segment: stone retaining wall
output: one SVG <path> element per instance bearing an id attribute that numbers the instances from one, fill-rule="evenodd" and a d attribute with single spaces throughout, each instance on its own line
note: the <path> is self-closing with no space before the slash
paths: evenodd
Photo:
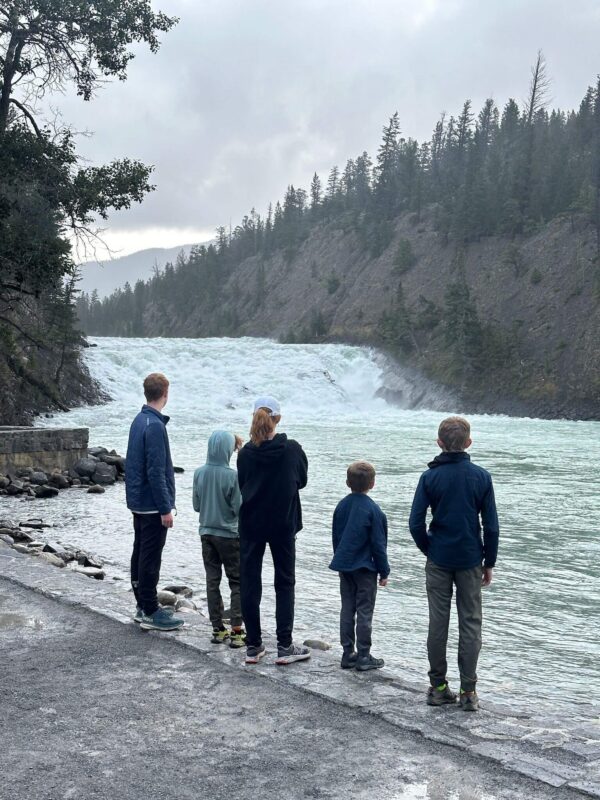
<path id="1" fill-rule="evenodd" d="M 0 475 L 13 475 L 18 469 L 30 467 L 50 471 L 69 469 L 80 459 L 86 456 L 88 451 L 89 430 L 85 428 L 62 429 L 15 427 L 0 427 Z"/>

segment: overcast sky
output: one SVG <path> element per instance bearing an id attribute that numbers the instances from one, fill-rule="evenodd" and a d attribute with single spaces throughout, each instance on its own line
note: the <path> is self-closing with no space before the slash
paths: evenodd
<path id="1" fill-rule="evenodd" d="M 94 164 L 128 155 L 156 166 L 153 180 L 158 189 L 138 208 L 112 215 L 104 237 L 118 255 L 153 246 L 169 246 L 211 238 L 217 225 L 235 225 L 252 206 L 263 214 L 269 202 L 281 198 L 288 182 L 307 188 L 314 170 L 325 176 L 333 164 L 342 165 L 365 149 L 375 155 L 383 124 L 398 109 L 403 135 L 428 139 L 440 112 L 457 113 L 466 98 L 471 98 L 477 111 L 488 96 L 502 106 L 510 96 L 521 102 L 527 91 L 530 67 L 539 48 L 544 51 L 552 81 L 552 106 L 575 108 L 600 70 L 600 1 L 592 0 L 408 0 L 153 0 L 153 7 L 180 17 L 179 25 L 166 35 L 156 56 L 141 48 L 130 67 L 128 82 L 110 84 L 89 104 L 73 96 L 52 99 L 67 121 L 94 134 L 79 147 Z"/>

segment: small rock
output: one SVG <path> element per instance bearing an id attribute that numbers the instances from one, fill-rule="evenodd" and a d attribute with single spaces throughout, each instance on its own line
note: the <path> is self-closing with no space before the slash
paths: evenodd
<path id="1" fill-rule="evenodd" d="M 29 478 L 29 476 L 33 474 L 34 470 L 32 467 L 21 467 L 16 470 L 16 476 L 19 477 L 25 478 Z"/>
<path id="2" fill-rule="evenodd" d="M 157 594 L 158 602 L 162 605 L 174 606 L 177 602 L 177 598 L 176 594 L 170 591 L 163 590 L 159 590 Z"/>
<path id="3" fill-rule="evenodd" d="M 105 455 L 101 455 L 100 459 L 102 462 L 115 467 L 120 475 L 125 473 L 125 460 L 122 456 L 109 454 Z"/>
<path id="4" fill-rule="evenodd" d="M 105 454 L 108 454 L 108 449 L 104 447 L 93 447 L 88 449 L 88 454 L 95 457 L 99 457 Z"/>
<path id="5" fill-rule="evenodd" d="M 6 527 L 2 526 L 4 527 L 0 527 L 0 535 L 8 535 L 13 537 L 14 538 L 15 537 L 15 533 L 18 533 L 18 529 L 17 529 L 10 527 Z"/>
<path id="6" fill-rule="evenodd" d="M 97 485 L 92 485 L 87 489 L 87 493 L 98 494 L 100 494 L 105 492 L 105 488 L 103 486 Z"/>
<path id="7" fill-rule="evenodd" d="M 39 554 L 39 558 L 55 566 L 60 567 L 65 567 L 65 561 L 52 553 L 48 552 L 43 552 Z"/>
<path id="8" fill-rule="evenodd" d="M 88 456 L 77 461 L 73 467 L 73 469 L 81 478 L 85 477 L 90 478 L 94 473 L 98 465 L 98 459 L 92 456 Z"/>
<path id="9" fill-rule="evenodd" d="M 35 471 L 31 473 L 28 479 L 29 483 L 40 486 L 46 484 L 49 478 L 45 472 L 39 471 Z"/>
<path id="10" fill-rule="evenodd" d="M 9 486 L 11 482 L 9 478 L 5 476 L 0 476 L 0 489 L 5 489 Z"/>
<path id="11" fill-rule="evenodd" d="M 92 481 L 96 484 L 112 484 L 116 481 L 117 470 L 115 466 L 102 462 L 98 462 L 95 470 L 91 477 Z"/>
<path id="12" fill-rule="evenodd" d="M 34 549 L 31 549 L 25 545 L 20 543 L 13 544 L 13 549 L 18 552 L 22 553 L 38 555 L 38 550 Z"/>
<path id="13" fill-rule="evenodd" d="M 15 541 L 11 535 L 7 534 L 0 534 L 0 540 L 5 542 L 5 543 L 10 545 L 14 545 Z"/>
<path id="14" fill-rule="evenodd" d="M 59 490 L 56 487 L 47 485 L 37 485 L 34 490 L 36 498 L 49 498 L 57 496 L 59 494 Z"/>
<path id="15" fill-rule="evenodd" d="M 96 556 L 79 551 L 77 554 L 77 560 L 79 565 L 87 567 L 99 568 L 99 569 L 103 568 L 103 562 Z"/>
<path id="16" fill-rule="evenodd" d="M 20 529 L 16 529 L 9 533 L 15 541 L 23 543 L 28 543 L 32 542 L 34 537 L 29 533 L 25 531 Z"/>
<path id="17" fill-rule="evenodd" d="M 59 489 L 64 489 L 70 487 L 70 482 L 68 478 L 60 473 L 53 473 L 50 477 L 49 483 Z"/>
<path id="18" fill-rule="evenodd" d="M 40 518 L 29 518 L 28 520 L 19 523 L 19 528 L 29 528 L 39 530 L 53 527 L 52 524 L 46 523 Z"/>
<path id="19" fill-rule="evenodd" d="M 72 568 L 75 572 L 94 578 L 98 580 L 103 580 L 105 576 L 104 570 L 94 567 L 89 567 L 77 565 Z"/>
<path id="20" fill-rule="evenodd" d="M 307 639 L 303 642 L 304 646 L 308 647 L 312 649 L 326 651 L 331 649 L 331 645 L 327 642 L 320 640 Z"/>
<path id="21" fill-rule="evenodd" d="M 174 466 L 174 473 L 179 474 L 181 474 L 185 472 L 184 468 L 176 466 Z"/>
<path id="22" fill-rule="evenodd" d="M 196 611 L 196 605 L 190 600 L 186 598 L 181 598 L 176 601 L 175 607 L 175 611 L 182 611 L 189 612 Z"/>
<path id="23" fill-rule="evenodd" d="M 74 487 L 83 485 L 80 478 L 72 478 L 71 481 L 71 485 Z"/>
<path id="24" fill-rule="evenodd" d="M 2 518 L 1 520 L 0 518 L 0 529 L 4 528 L 11 529 L 15 529 L 19 527 L 16 522 L 10 519 L 6 518 Z"/>
<path id="25" fill-rule="evenodd" d="M 180 595 L 185 598 L 191 598 L 193 595 L 193 590 L 189 586 L 180 584 L 170 584 L 163 587 L 164 591 L 172 592 L 177 595 Z"/>
<path id="26" fill-rule="evenodd" d="M 44 553 L 49 553 L 53 554 L 64 562 L 67 563 L 75 559 L 74 553 L 55 543 L 45 543 L 42 549 Z"/>
<path id="27" fill-rule="evenodd" d="M 91 484 L 91 480 L 90 478 L 86 476 L 83 476 L 80 478 L 82 485 L 87 486 Z"/>
<path id="28" fill-rule="evenodd" d="M 23 489 L 23 482 L 16 480 L 11 482 L 11 483 L 6 489 L 7 494 L 10 496 L 14 496 L 22 493 Z"/>

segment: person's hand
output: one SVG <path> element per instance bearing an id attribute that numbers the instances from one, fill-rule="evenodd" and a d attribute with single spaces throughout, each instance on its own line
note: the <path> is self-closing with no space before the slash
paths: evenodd
<path id="1" fill-rule="evenodd" d="M 172 512 L 168 512 L 170 513 L 161 516 L 161 522 L 163 527 L 168 528 L 172 528 L 174 524 L 174 518 Z"/>
<path id="2" fill-rule="evenodd" d="M 482 586 L 485 587 L 489 586 L 491 584 L 493 575 L 493 569 L 484 567 L 482 571 Z"/>
<path id="3" fill-rule="evenodd" d="M 380 587 L 384 587 L 388 585 L 389 578 L 388 580 L 387 576 L 386 578 L 380 578 L 379 581 L 379 585 Z"/>
<path id="4" fill-rule="evenodd" d="M 234 449 L 235 451 L 239 451 L 242 447 L 244 443 L 242 437 L 236 434 L 234 434 L 235 440 L 235 445 Z"/>

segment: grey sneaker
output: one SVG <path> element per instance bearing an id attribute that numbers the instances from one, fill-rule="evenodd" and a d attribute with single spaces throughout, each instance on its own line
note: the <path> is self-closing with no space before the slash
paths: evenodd
<path id="1" fill-rule="evenodd" d="M 355 668 L 357 661 L 358 657 L 356 651 L 351 653 L 343 653 L 341 660 L 340 665 L 342 669 L 351 669 Z"/>
<path id="2" fill-rule="evenodd" d="M 452 692 L 447 682 L 436 687 L 430 686 L 427 695 L 427 704 L 431 706 L 441 706 L 447 704 L 455 704 L 457 699 L 456 693 Z"/>
<path id="3" fill-rule="evenodd" d="M 278 656 L 275 662 L 278 665 L 286 665 L 298 661 L 309 659 L 311 655 L 311 649 L 305 646 L 299 646 L 292 643 L 289 647 L 285 648 L 280 646 L 278 648 Z"/>
<path id="4" fill-rule="evenodd" d="M 246 655 L 245 664 L 255 664 L 259 662 L 266 654 L 266 649 L 263 643 L 259 646 L 247 646 L 246 651 Z"/>
<path id="5" fill-rule="evenodd" d="M 132 618 L 134 622 L 140 624 L 142 621 L 144 615 L 142 610 L 140 606 L 137 606 L 136 609 L 134 616 Z"/>
<path id="6" fill-rule="evenodd" d="M 465 692 L 461 689 L 460 696 L 460 704 L 463 711 L 469 711 L 474 712 L 479 710 L 479 699 L 477 693 L 474 691 Z"/>
<path id="7" fill-rule="evenodd" d="M 180 628 L 185 624 L 183 619 L 165 611 L 165 609 L 159 608 L 151 615 L 144 614 L 140 626 L 144 630 L 172 631 Z"/>
<path id="8" fill-rule="evenodd" d="M 356 671 L 365 671 L 382 668 L 384 665 L 384 660 L 380 658 L 376 658 L 371 655 L 366 656 L 358 656 L 355 667 Z"/>

